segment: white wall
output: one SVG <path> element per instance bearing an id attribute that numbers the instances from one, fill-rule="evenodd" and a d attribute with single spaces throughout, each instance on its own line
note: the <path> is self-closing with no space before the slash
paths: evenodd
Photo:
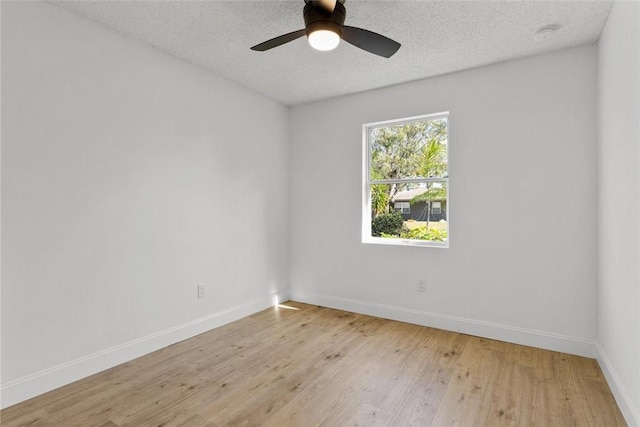
<path id="1" fill-rule="evenodd" d="M 596 326 L 597 223 L 596 96 L 596 46 L 586 46 L 292 108 L 291 250 L 290 275 L 292 298 L 300 300 L 579 354 L 593 355 Z M 450 110 L 450 249 L 371 245 L 360 242 L 362 124 Z M 416 280 L 423 277 L 428 279 L 428 293 L 417 293 Z"/>
<path id="2" fill-rule="evenodd" d="M 614 394 L 630 425 L 640 426 L 640 63 L 640 2 L 616 1 L 599 42 L 599 154 L 599 215 L 600 219 L 599 248 L 598 340 L 600 345 L 600 363 L 606 374 Z"/>
<path id="3" fill-rule="evenodd" d="M 2 2 L 2 373 L 4 406 L 270 305 L 273 294 L 287 289 L 288 229 L 286 185 L 288 181 L 288 108 L 188 64 L 50 5 L 30 2 Z M 196 284 L 206 283 L 206 299 L 196 299 Z"/>

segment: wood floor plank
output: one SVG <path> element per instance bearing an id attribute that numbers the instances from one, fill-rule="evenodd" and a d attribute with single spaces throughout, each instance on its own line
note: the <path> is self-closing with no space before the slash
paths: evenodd
<path id="1" fill-rule="evenodd" d="M 98 426 L 103 427 L 152 426 L 177 427 L 274 426 L 624 426 L 625 422 L 595 360 L 294 302 L 286 302 L 287 308 L 272 308 L 184 341 L 1 411 L 1 426 Z"/>
<path id="2" fill-rule="evenodd" d="M 330 418 L 325 419 L 322 425 L 331 426 L 341 425 L 350 426 L 354 426 L 381 427 L 390 425 L 394 416 L 393 411 L 385 411 L 379 408 L 364 403 L 356 408 L 356 413 L 349 416 Z"/>
<path id="3" fill-rule="evenodd" d="M 50 423 L 48 413 L 42 409 L 38 409 L 36 408 L 23 411 L 12 412 L 11 409 L 15 409 L 16 405 L 12 408 L 7 409 L 0 413 L 0 425 L 5 425 L 10 419 L 15 425 L 19 425 L 39 427 L 52 426 L 51 421 Z"/>

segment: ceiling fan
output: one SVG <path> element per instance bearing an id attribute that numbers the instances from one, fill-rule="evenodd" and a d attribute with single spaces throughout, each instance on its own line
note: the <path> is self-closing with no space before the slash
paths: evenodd
<path id="1" fill-rule="evenodd" d="M 265 51 L 277 47 L 306 35 L 311 46 L 316 49 L 326 51 L 334 49 L 341 39 L 359 48 L 374 54 L 387 58 L 395 54 L 400 47 L 400 43 L 374 32 L 359 28 L 344 25 L 346 11 L 343 4 L 344 0 L 305 0 L 303 15 L 306 28 L 276 37 L 250 48 L 256 51 Z"/>

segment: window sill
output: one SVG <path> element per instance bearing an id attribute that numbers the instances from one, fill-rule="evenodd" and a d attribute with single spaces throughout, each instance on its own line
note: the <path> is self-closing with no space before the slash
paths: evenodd
<path id="1" fill-rule="evenodd" d="M 385 245 L 404 246 L 427 247 L 436 248 L 449 248 L 449 242 L 426 241 L 422 240 L 407 239 L 393 238 L 388 238 L 372 237 L 366 236 L 368 237 L 363 237 L 362 242 L 364 244 L 374 244 Z"/>

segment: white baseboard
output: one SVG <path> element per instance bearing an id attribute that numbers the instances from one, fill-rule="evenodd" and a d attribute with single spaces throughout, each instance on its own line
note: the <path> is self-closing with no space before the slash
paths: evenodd
<path id="1" fill-rule="evenodd" d="M 598 344 L 597 347 L 597 360 L 615 399 L 629 427 L 640 427 L 640 402 L 638 402 L 634 405 L 631 399 L 627 393 L 624 386 L 612 365 L 604 349 Z"/>
<path id="2" fill-rule="evenodd" d="M 210 330 L 260 311 L 272 306 L 289 298 L 287 292 L 281 292 L 238 305 L 186 323 L 92 354 L 4 384 L 0 388 L 0 408 L 5 408 L 52 390 L 126 362 Z"/>
<path id="3" fill-rule="evenodd" d="M 563 335 L 505 325 L 430 312 L 354 299 L 321 295 L 312 295 L 291 291 L 290 296 L 292 300 L 332 308 L 415 324 L 508 342 L 593 358 L 596 356 L 595 342 Z"/>

